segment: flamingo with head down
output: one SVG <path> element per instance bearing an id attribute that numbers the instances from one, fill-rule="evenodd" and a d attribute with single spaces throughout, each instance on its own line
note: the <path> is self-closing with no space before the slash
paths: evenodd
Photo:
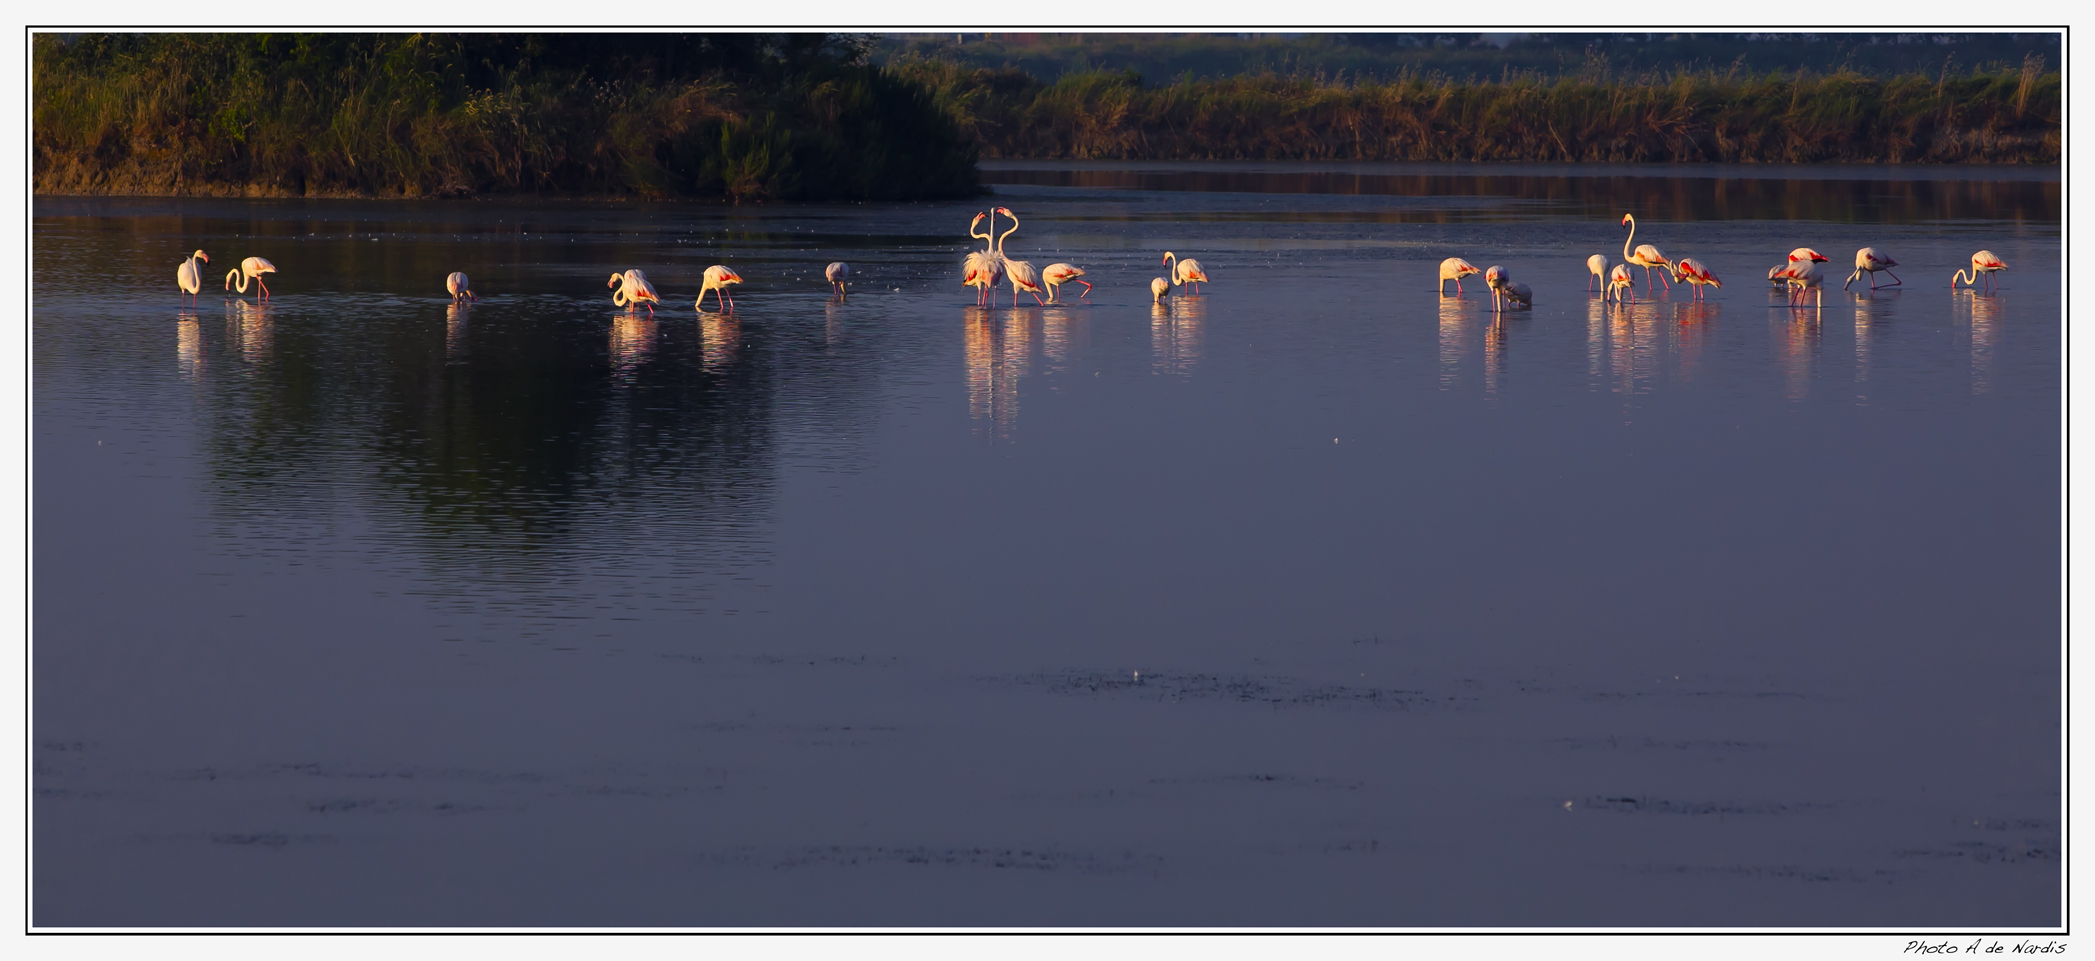
<path id="1" fill-rule="evenodd" d="M 1593 290 L 1598 283 L 1605 292 L 1607 280 L 1608 260 L 1602 253 L 1589 256 L 1586 262 L 1590 273 L 1589 282 L 1589 292 Z"/>
<path id="2" fill-rule="evenodd" d="M 1446 285 L 1450 280 L 1456 284 L 1458 295 L 1464 292 L 1460 283 L 1464 277 L 1479 275 L 1482 271 L 1462 258 L 1450 257 L 1441 262 L 1440 268 L 1438 292 L 1444 295 Z"/>
<path id="3" fill-rule="evenodd" d="M 1960 280 L 1968 287 L 1977 287 L 1982 275 L 1990 280 L 1993 273 L 2009 268 L 1999 257 L 1989 250 L 1980 250 L 1972 255 L 1970 271 L 1959 270 L 1953 276 L 1952 288 L 1955 289 Z M 1994 280 L 1992 289 L 1997 289 L 1997 281 Z"/>
<path id="4" fill-rule="evenodd" d="M 703 298 L 707 292 L 714 292 L 716 296 L 716 305 L 724 304 L 724 311 L 734 310 L 732 299 L 727 290 L 728 285 L 744 282 L 742 278 L 733 270 L 721 265 L 708 266 L 704 272 L 701 293 L 695 305 L 699 311 L 703 309 Z"/>
<path id="5" fill-rule="evenodd" d="M 259 299 L 268 300 L 269 292 L 260 275 L 269 272 L 275 272 L 276 268 L 266 259 L 250 256 L 243 260 L 239 269 L 228 272 L 226 279 L 226 289 L 235 290 L 235 278 L 238 278 L 237 292 L 245 295 L 250 280 L 260 287 Z"/>
<path id="6" fill-rule="evenodd" d="M 446 279 L 447 291 L 451 294 L 454 305 L 462 299 L 477 301 L 477 297 L 470 289 L 468 276 L 462 272 L 451 272 Z"/>
<path id="7" fill-rule="evenodd" d="M 1082 285 L 1084 290 L 1079 299 L 1088 299 L 1088 294 L 1093 285 L 1089 282 L 1077 279 L 1085 275 L 1085 271 L 1067 263 L 1056 263 L 1048 266 L 1042 273 L 1042 279 L 1049 289 L 1048 303 L 1059 303 L 1058 294 L 1059 286 L 1066 283 L 1074 282 Z"/>
<path id="8" fill-rule="evenodd" d="M 1849 275 L 1843 287 L 1844 291 L 1865 272 L 1870 273 L 1870 286 L 1872 290 L 1877 289 L 1878 285 L 1875 279 L 1875 273 L 1880 271 L 1890 273 L 1890 268 L 1898 265 L 1896 261 L 1871 247 L 1865 247 L 1858 250 L 1855 257 L 1855 271 Z M 1902 284 L 1895 274 L 1891 274 L 1893 283 L 1883 286 L 1897 286 Z"/>
<path id="9" fill-rule="evenodd" d="M 1830 261 L 1827 257 L 1808 247 L 1799 247 L 1790 252 L 1785 262 L 1769 270 L 1768 277 L 1772 285 L 1781 286 L 1788 284 L 1787 273 L 1790 267 L 1802 262 L 1822 263 Z"/>
<path id="10" fill-rule="evenodd" d="M 840 300 L 847 299 L 846 284 L 851 272 L 850 266 L 844 262 L 832 262 L 825 269 L 825 277 L 835 294 Z"/>
<path id="11" fill-rule="evenodd" d="M 1695 286 L 1694 300 L 1700 301 L 1705 299 L 1703 288 L 1709 286 L 1722 287 L 1721 281 L 1702 264 L 1693 258 L 1682 258 L 1675 262 L 1673 269 L 1675 278 Z"/>
<path id="12" fill-rule="evenodd" d="M 1608 283 L 1608 289 L 1604 293 L 1604 301 L 1611 299 L 1619 303 L 1626 294 L 1630 303 L 1634 303 L 1634 283 L 1628 264 L 1617 264 L 1611 270 Z"/>
<path id="13" fill-rule="evenodd" d="M 632 309 L 635 304 L 646 303 L 652 317 L 654 313 L 654 304 L 659 302 L 659 297 L 640 269 L 630 269 L 622 273 L 612 273 L 606 286 L 615 288 L 613 294 L 614 305 Z"/>

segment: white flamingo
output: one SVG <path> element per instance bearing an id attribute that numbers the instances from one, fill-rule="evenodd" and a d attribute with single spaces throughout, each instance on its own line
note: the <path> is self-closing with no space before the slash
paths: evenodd
<path id="1" fill-rule="evenodd" d="M 1622 221 L 1630 230 L 1623 247 L 1623 258 L 1627 263 L 1645 268 L 1648 294 L 1652 289 L 1651 280 L 1651 271 L 1653 267 L 1671 268 L 1669 262 L 1654 245 L 1638 245 L 1632 252 L 1631 243 L 1635 235 L 1636 226 L 1633 216 L 1626 213 Z M 1662 273 L 1661 279 L 1670 291 L 1670 283 Z"/>
<path id="2" fill-rule="evenodd" d="M 1074 282 L 1083 285 L 1084 290 L 1080 297 L 1088 299 L 1088 294 L 1093 285 L 1089 282 L 1077 279 L 1085 275 L 1085 271 L 1067 263 L 1057 263 L 1050 265 L 1042 271 L 1042 279 L 1049 289 L 1048 303 L 1059 303 L 1058 294 L 1059 286 L 1066 283 Z"/>
<path id="3" fill-rule="evenodd" d="M 654 313 L 654 304 L 659 302 L 659 297 L 640 269 L 630 269 L 622 273 L 612 273 L 606 286 L 615 288 L 613 292 L 614 305 L 631 309 L 636 303 L 647 303 L 651 318 Z"/>
<path id="4" fill-rule="evenodd" d="M 1459 296 L 1464 291 L 1460 283 L 1463 278 L 1480 274 L 1482 271 L 1462 258 L 1451 257 L 1442 261 L 1440 265 L 1438 292 L 1444 295 L 1446 284 L 1451 280 L 1455 282 Z"/>
<path id="5" fill-rule="evenodd" d="M 1968 287 L 1977 287 L 1982 274 L 1990 281 L 1993 273 L 2009 268 L 1999 257 L 1989 250 L 1980 250 L 1972 255 L 1970 271 L 1959 270 L 1953 275 L 1952 290 L 1960 281 Z M 1997 280 L 1992 281 L 1993 289 L 1997 289 Z"/>
<path id="6" fill-rule="evenodd" d="M 1829 259 L 1812 248 L 1800 247 L 1792 250 L 1786 258 L 1786 262 L 1770 269 L 1768 273 L 1768 278 L 1772 284 L 1779 286 L 1788 284 L 1788 269 L 1801 262 L 1809 262 L 1818 263 L 1829 262 Z"/>
<path id="7" fill-rule="evenodd" d="M 1815 261 L 1805 259 L 1791 265 L 1783 271 L 1785 278 L 1791 289 L 1791 306 L 1800 306 L 1807 291 L 1816 296 L 1816 306 L 1823 307 L 1823 273 Z"/>
<path id="8" fill-rule="evenodd" d="M 996 252 L 993 238 L 990 233 L 975 233 L 975 227 L 986 217 L 990 218 L 993 232 L 994 220 L 993 214 L 978 212 L 971 224 L 969 234 L 971 238 L 982 239 L 990 243 L 981 251 L 970 250 L 964 262 L 964 285 L 982 288 L 978 293 L 978 306 L 988 297 L 989 304 L 993 307 L 994 289 L 1003 282 L 1004 270 L 1001 255 Z"/>
<path id="9" fill-rule="evenodd" d="M 1487 287 L 1492 291 L 1494 313 L 1503 310 L 1504 291 L 1511 282 L 1510 275 L 1502 266 L 1494 265 L 1484 270 L 1484 280 Z"/>
<path id="10" fill-rule="evenodd" d="M 477 297 L 470 289 L 468 276 L 462 272 L 453 272 L 447 276 L 446 283 L 447 291 L 451 294 L 454 305 L 462 298 L 473 301 L 477 301 Z"/>
<path id="11" fill-rule="evenodd" d="M 269 291 L 259 275 L 270 272 L 275 272 L 276 268 L 266 259 L 250 256 L 243 260 L 239 269 L 229 272 L 226 278 L 226 290 L 235 290 L 235 278 L 238 278 L 237 292 L 244 295 L 247 291 L 250 280 L 260 287 L 259 299 L 265 300 L 269 298 Z"/>
<path id="12" fill-rule="evenodd" d="M 208 264 L 209 258 L 203 250 L 198 249 L 178 267 L 177 276 L 178 286 L 181 291 L 190 295 L 193 306 L 201 289 L 201 275 L 199 262 Z"/>
<path id="13" fill-rule="evenodd" d="M 1878 285 L 1875 280 L 1875 273 L 1880 271 L 1890 273 L 1890 268 L 1898 265 L 1896 261 L 1871 247 L 1866 247 L 1858 250 L 1855 257 L 1855 269 L 1844 284 L 1844 291 L 1865 272 L 1870 273 L 1870 285 L 1872 290 L 1877 289 Z M 1895 274 L 1891 274 L 1894 283 L 1883 286 L 1895 286 L 1903 284 Z"/>
<path id="14" fill-rule="evenodd" d="M 841 299 L 846 299 L 846 283 L 852 270 L 846 262 L 834 262 L 827 265 L 825 269 L 825 278 L 831 285 L 834 293 Z"/>
<path id="15" fill-rule="evenodd" d="M 1629 303 L 1634 303 L 1634 282 L 1628 264 L 1617 264 L 1611 269 L 1607 291 L 1604 295 L 1604 300 L 1612 299 L 1620 303 L 1625 293 L 1629 296 Z"/>
<path id="16" fill-rule="evenodd" d="M 1019 219 L 1009 208 L 999 207 L 994 211 L 1012 220 L 1012 226 L 996 238 L 996 255 L 1000 259 L 1013 290 L 1013 306 L 1017 306 L 1017 295 L 1022 290 L 1035 296 L 1037 304 L 1044 304 L 1040 294 L 1049 292 L 1042 286 L 1038 272 L 1030 262 L 1011 259 L 1004 253 L 1003 246 L 1008 236 L 1019 229 Z"/>
<path id="17" fill-rule="evenodd" d="M 1709 286 L 1722 287 L 1721 281 L 1702 264 L 1693 258 L 1680 258 L 1672 268 L 1676 279 L 1684 281 L 1695 286 L 1694 300 L 1705 300 L 1703 288 Z"/>
<path id="18" fill-rule="evenodd" d="M 727 287 L 732 284 L 742 283 L 743 279 L 734 271 L 722 265 L 715 265 L 707 267 L 703 276 L 702 290 L 695 306 L 702 311 L 703 298 L 708 290 L 716 294 L 716 305 L 724 303 L 724 311 L 734 310 L 732 299 L 728 292 Z"/>
<path id="19" fill-rule="evenodd" d="M 1532 291 L 1528 285 L 1516 283 L 1502 285 L 1501 291 L 1506 301 L 1520 304 L 1523 309 L 1532 309 Z"/>
<path id="20" fill-rule="evenodd" d="M 1193 292 L 1199 294 L 1198 283 L 1210 282 L 1201 264 L 1195 259 L 1179 259 L 1171 252 L 1167 251 L 1161 263 L 1172 267 L 1171 278 L 1174 283 L 1180 285 L 1193 284 Z"/>
<path id="21" fill-rule="evenodd" d="M 1602 253 L 1589 256 L 1586 262 L 1591 275 L 1589 279 L 1589 293 L 1598 285 L 1605 292 L 1607 281 L 1607 273 L 1609 265 L 1608 259 Z"/>
<path id="22" fill-rule="evenodd" d="M 1152 280 L 1151 287 L 1154 303 L 1163 303 L 1170 296 L 1171 284 L 1167 279 L 1159 277 Z"/>

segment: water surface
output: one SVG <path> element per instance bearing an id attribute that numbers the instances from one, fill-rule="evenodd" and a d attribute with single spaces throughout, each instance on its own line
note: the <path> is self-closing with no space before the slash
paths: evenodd
<path id="1" fill-rule="evenodd" d="M 1346 189 L 1281 165 L 1174 178 L 988 170 L 1023 222 L 1010 253 L 1089 270 L 1089 303 L 977 309 L 957 278 L 973 204 L 833 207 L 39 199 L 34 222 L 34 922 L 40 925 L 2057 925 L 2060 915 L 2060 227 L 2055 180 L 1757 178 L 1743 202 L 1714 176 L 1429 170 L 1412 188 Z M 1587 254 L 1620 255 L 1624 209 L 1640 214 L 1638 241 L 1705 262 L 1728 284 L 1699 304 L 1676 292 L 1616 308 L 1585 292 Z M 1866 244 L 1898 258 L 1902 289 L 1826 293 L 1823 310 L 1791 311 L 1757 277 L 1799 244 L 1846 264 Z M 1479 289 L 1437 297 L 1434 268 L 1448 255 L 1507 267 L 1536 290 L 1536 309 L 1494 321 Z M 1163 307 L 1147 296 L 1165 249 L 1202 261 L 1214 284 Z M 655 316 L 612 308 L 605 277 L 639 266 L 665 298 Z M 2012 264 L 1994 293 L 1950 292 L 1947 275 L 1983 246 Z M 277 264 L 266 307 L 214 283 L 250 253 Z M 691 306 L 709 263 L 743 273 L 731 315 Z M 174 293 L 174 266 L 200 246 L 216 268 L 197 307 Z M 828 304 L 821 266 L 843 258 L 859 278 L 847 304 Z M 468 271 L 482 300 L 454 308 L 442 291 L 448 271 Z"/>

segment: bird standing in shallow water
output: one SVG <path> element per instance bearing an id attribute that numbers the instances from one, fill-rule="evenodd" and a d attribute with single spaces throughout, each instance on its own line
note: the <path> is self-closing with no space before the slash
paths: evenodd
<path id="1" fill-rule="evenodd" d="M 266 259 L 250 256 L 243 260 L 239 269 L 228 273 L 226 280 L 226 289 L 231 290 L 235 289 L 235 277 L 239 279 L 237 292 L 244 295 L 250 280 L 260 287 L 259 299 L 265 300 L 269 298 L 269 291 L 259 275 L 270 272 L 275 272 L 276 268 Z"/>
<path id="2" fill-rule="evenodd" d="M 1952 288 L 1955 289 L 1960 279 L 1968 287 L 1977 286 L 1982 274 L 1989 278 L 1995 272 L 2007 269 L 2007 265 L 1990 250 L 1982 250 L 1972 254 L 1970 271 L 1959 270 L 1953 276 Z M 1997 290 L 1997 280 L 1993 288 Z"/>
<path id="3" fill-rule="evenodd" d="M 192 296 L 193 305 L 201 289 L 201 275 L 199 263 L 209 263 L 209 257 L 199 248 L 178 267 L 177 277 L 179 290 Z"/>
<path id="4" fill-rule="evenodd" d="M 703 297 L 708 290 L 716 293 L 716 304 L 724 304 L 724 311 L 733 311 L 733 302 L 727 291 L 728 285 L 742 282 L 742 278 L 734 271 L 724 266 L 714 265 L 705 269 L 701 293 L 696 304 L 698 309 L 703 310 Z"/>
<path id="5" fill-rule="evenodd" d="M 1620 303 L 1626 292 L 1630 303 L 1634 303 L 1634 282 L 1628 264 L 1618 264 L 1613 267 L 1610 274 L 1607 290 L 1604 294 L 1604 301 L 1611 299 Z"/>
<path id="6" fill-rule="evenodd" d="M 1011 282 L 1013 293 L 1013 306 L 1017 306 L 1017 294 L 1022 290 L 1035 296 L 1037 305 L 1042 302 L 1040 295 L 1047 291 L 1041 285 L 1038 273 L 1029 262 L 1011 259 L 1004 254 L 1003 247 L 1006 238 L 1019 229 L 1019 220 L 1009 208 L 999 207 L 994 211 L 1012 220 L 1012 226 L 996 238 L 996 255 L 1001 261 L 1006 275 Z"/>
<path id="7" fill-rule="evenodd" d="M 993 231 L 994 220 L 992 215 L 979 211 L 970 227 L 970 237 L 990 242 L 983 251 L 970 250 L 964 261 L 963 285 L 982 288 L 978 292 L 978 305 L 983 304 L 986 297 L 992 307 L 995 288 L 1002 283 L 1004 274 L 1002 258 L 994 251 L 994 240 L 990 233 L 975 233 L 975 227 L 986 217 L 990 217 Z"/>
<path id="8" fill-rule="evenodd" d="M 1083 285 L 1084 290 L 1079 298 L 1088 298 L 1088 294 L 1093 284 L 1076 278 L 1084 277 L 1085 271 L 1066 263 L 1056 263 L 1048 266 L 1042 273 L 1042 279 L 1049 289 L 1048 303 L 1059 303 L 1058 294 L 1059 286 L 1066 283 L 1075 282 Z"/>
<path id="9" fill-rule="evenodd" d="M 654 313 L 654 304 L 659 302 L 659 297 L 640 269 L 630 269 L 622 273 L 612 273 L 606 286 L 615 288 L 613 293 L 614 305 L 631 309 L 637 303 L 647 303 L 651 318 Z"/>
<path id="10" fill-rule="evenodd" d="M 1872 290 L 1879 288 L 1874 275 L 1880 271 L 1890 273 L 1890 268 L 1898 265 L 1896 261 L 1871 247 L 1858 249 L 1855 259 L 1855 269 L 1844 284 L 1844 290 L 1865 272 L 1870 273 L 1870 286 Z M 1895 274 L 1891 274 L 1893 283 L 1884 286 L 1903 285 Z"/>
<path id="11" fill-rule="evenodd" d="M 1673 269 L 1676 280 L 1682 280 L 1695 286 L 1695 300 L 1704 300 L 1704 287 L 1709 286 L 1722 287 L 1722 283 L 1700 262 L 1692 258 L 1682 258 L 1675 262 Z"/>
<path id="12" fill-rule="evenodd" d="M 850 268 L 848 264 L 843 262 L 832 262 L 825 269 L 825 278 L 831 285 L 834 293 L 840 300 L 847 299 L 845 284 L 850 275 Z"/>
<path id="13" fill-rule="evenodd" d="M 1171 279 L 1173 283 L 1181 285 L 1193 284 L 1193 293 L 1199 294 L 1198 283 L 1210 282 L 1201 264 L 1195 259 L 1179 259 L 1172 252 L 1166 251 L 1162 264 L 1172 267 Z"/>
<path id="14" fill-rule="evenodd" d="M 468 300 L 477 301 L 477 297 L 470 289 L 468 276 L 462 272 L 453 272 L 446 278 L 446 287 L 452 298 L 454 304 L 458 302 L 463 298 Z"/>
<path id="15" fill-rule="evenodd" d="M 1151 287 L 1154 303 L 1164 303 L 1170 294 L 1171 286 L 1169 281 L 1161 277 L 1152 279 Z"/>
<path id="16" fill-rule="evenodd" d="M 1597 283 L 1604 293 L 1607 282 L 1608 260 L 1605 255 L 1593 254 L 1587 260 L 1587 265 L 1591 275 L 1589 279 L 1589 292 L 1594 289 Z"/>
<path id="17" fill-rule="evenodd" d="M 1633 252 L 1631 246 L 1637 226 L 1632 215 L 1626 213 L 1621 223 L 1630 229 L 1623 248 L 1623 258 L 1627 263 L 1645 268 L 1648 294 L 1652 290 L 1651 277 L 1651 269 L 1655 267 L 1670 268 L 1669 262 L 1656 247 L 1648 244 L 1637 246 Z M 1661 279 L 1670 290 L 1670 283 L 1662 273 Z"/>
<path id="18" fill-rule="evenodd" d="M 1437 290 L 1444 296 L 1446 284 L 1451 280 L 1456 283 L 1458 296 L 1464 292 L 1460 281 L 1465 277 L 1478 275 L 1482 272 L 1464 259 L 1450 257 L 1441 262 L 1439 270 L 1440 281 Z"/>

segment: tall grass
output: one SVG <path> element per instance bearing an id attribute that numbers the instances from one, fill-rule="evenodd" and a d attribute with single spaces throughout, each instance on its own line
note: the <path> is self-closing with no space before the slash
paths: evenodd
<path id="1" fill-rule="evenodd" d="M 984 157 L 1094 159 L 1281 159 L 1424 161 L 2057 163 L 2061 156 L 2061 77 L 2033 56 L 2018 70 L 1880 79 L 1849 72 L 1738 77 L 1735 72 L 1675 72 L 1628 79 L 1568 77 L 1550 81 L 1507 73 L 1501 80 L 1459 82 L 1432 75 L 1362 82 L 1272 74 L 1149 85 L 1133 72 L 1076 72 L 1046 84 L 1016 69 L 969 68 L 946 60 L 899 57 L 888 68 L 929 88 L 956 125 L 979 141 Z"/>
<path id="2" fill-rule="evenodd" d="M 445 196 L 520 193 L 769 199 L 909 199 L 977 193 L 974 149 L 919 84 L 859 61 L 864 49 L 817 35 L 353 35 L 174 34 L 59 38 L 45 33 L 33 41 L 34 183 L 40 193 Z"/>

